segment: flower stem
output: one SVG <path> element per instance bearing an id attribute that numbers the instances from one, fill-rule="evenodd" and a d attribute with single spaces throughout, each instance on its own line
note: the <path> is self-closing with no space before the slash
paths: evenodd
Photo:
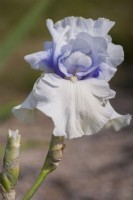
<path id="1" fill-rule="evenodd" d="M 52 136 L 48 153 L 45 160 L 44 164 L 40 173 L 38 177 L 33 185 L 29 190 L 25 196 L 24 196 L 23 200 L 30 200 L 33 196 L 42 183 L 45 179 L 49 173 L 50 173 L 57 168 L 62 157 L 64 146 L 65 148 L 64 141 L 64 137 L 62 136 L 55 137 L 53 134 Z"/>

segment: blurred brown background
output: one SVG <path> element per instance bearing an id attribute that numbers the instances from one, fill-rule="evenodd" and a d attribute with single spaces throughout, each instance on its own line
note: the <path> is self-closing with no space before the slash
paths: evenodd
<path id="1" fill-rule="evenodd" d="M 133 114 L 133 80 L 132 76 L 133 72 L 132 50 L 133 44 L 133 1 L 131 0 L 68 0 L 41 0 L 37 1 L 33 0 L 0 0 L 0 7 L 0 93 L 0 144 L 1 146 L 0 151 L 1 163 L 7 132 L 9 128 L 19 128 L 22 135 L 22 145 L 20 158 L 21 170 L 17 191 L 18 195 L 17 199 L 20 200 L 24 194 L 33 182 L 38 174 L 47 151 L 49 142 L 53 127 L 52 121 L 38 112 L 36 123 L 30 125 L 21 123 L 11 115 L 11 108 L 23 101 L 23 100 L 32 88 L 34 82 L 41 73 L 31 69 L 29 65 L 24 61 L 23 57 L 28 54 L 42 50 L 44 41 L 51 39 L 45 25 L 46 18 L 52 18 L 54 22 L 68 16 L 82 16 L 86 18 L 91 18 L 96 19 L 99 17 L 104 17 L 117 22 L 110 32 L 114 43 L 120 44 L 124 47 L 125 55 L 125 60 L 122 65 L 118 67 L 118 71 L 110 83 L 112 88 L 117 91 L 116 97 L 112 102 L 117 111 L 122 114 L 130 113 Z M 57 199 L 66 200 L 133 200 L 133 122 L 131 125 L 123 129 L 117 133 L 112 130 L 107 131 L 103 130 L 99 134 L 88 137 L 84 137 L 70 141 L 66 141 L 67 145 L 63 159 L 57 171 L 50 175 L 34 197 L 33 200 L 44 200 L 42 199 L 53 200 Z"/>

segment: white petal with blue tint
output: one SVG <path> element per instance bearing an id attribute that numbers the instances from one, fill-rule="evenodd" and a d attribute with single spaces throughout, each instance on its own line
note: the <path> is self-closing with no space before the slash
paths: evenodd
<path id="1" fill-rule="evenodd" d="M 53 70 L 49 65 L 48 67 L 48 63 L 50 59 L 51 55 L 51 51 L 50 50 L 46 51 L 42 51 L 28 55 L 23 58 L 31 65 L 31 68 L 38 70 L 40 70 L 46 72 L 46 73 L 53 72 Z"/>
<path id="2" fill-rule="evenodd" d="M 57 63 L 57 60 L 56 60 L 61 53 L 61 50 L 62 46 L 66 44 L 66 36 L 65 36 L 68 31 L 70 28 L 71 27 L 67 26 L 63 29 L 61 27 L 57 32 L 56 29 L 55 30 L 54 25 L 52 21 L 53 20 L 48 19 L 46 23 L 47 23 L 47 28 L 48 26 L 49 32 L 50 32 L 53 39 L 53 41 L 55 45 L 54 44 L 53 59 L 54 63 Z"/>
<path id="3" fill-rule="evenodd" d="M 93 31 L 94 29 L 94 36 L 104 36 L 104 38 L 113 26 L 114 26 L 115 22 L 109 20 L 104 18 L 99 18 L 99 19 L 95 21 L 94 27 Z"/>
<path id="4" fill-rule="evenodd" d="M 101 36 L 106 37 L 107 34 L 113 26 L 114 26 L 115 22 L 113 22 L 107 19 L 103 18 L 99 18 L 98 20 L 86 19 L 82 17 L 75 17 L 71 16 L 73 17 L 67 17 L 64 19 L 57 22 L 54 26 L 57 32 L 61 32 L 59 31 L 63 29 L 67 26 L 70 26 L 70 28 L 66 35 L 67 40 L 72 39 L 74 39 L 78 33 L 83 32 L 89 33 L 90 35 L 95 36 Z"/>
<path id="5" fill-rule="evenodd" d="M 86 42 L 88 45 L 92 53 L 92 57 L 95 61 L 98 66 L 101 62 L 105 61 L 105 60 L 107 56 L 107 42 L 104 38 L 100 37 L 93 37 L 90 35 L 86 33 L 80 33 L 78 36 L 78 38 L 83 40 L 86 41 Z"/>
<path id="6" fill-rule="evenodd" d="M 117 131 L 118 131 L 122 128 L 130 124 L 132 117 L 130 114 L 122 115 L 118 114 L 113 108 L 110 104 L 109 101 L 107 105 L 110 110 L 112 109 L 112 113 L 113 111 L 111 118 L 107 124 L 106 126 L 107 128 L 112 127 Z"/>
<path id="7" fill-rule="evenodd" d="M 35 116 L 35 108 L 37 104 L 35 97 L 33 96 L 33 92 L 31 92 L 24 102 L 22 104 L 15 107 L 14 107 L 12 111 L 17 118 L 24 122 L 30 122 L 34 120 Z"/>
<path id="8" fill-rule="evenodd" d="M 75 52 L 73 53 L 68 57 L 65 59 L 64 60 L 63 64 L 65 68 L 66 68 L 68 73 L 72 75 L 76 75 L 78 71 L 79 72 L 86 72 L 92 64 L 92 61 L 90 57 L 80 52 Z"/>
<path id="9" fill-rule="evenodd" d="M 113 119 L 113 115 L 114 111 L 113 111 L 112 107 L 108 106 L 108 99 L 113 98 L 115 94 L 110 89 L 108 84 L 106 81 L 98 79 L 90 79 L 82 81 L 73 82 L 68 80 L 63 79 L 58 76 L 54 74 L 47 74 L 38 79 L 34 86 L 33 90 L 30 97 L 33 97 L 28 99 L 20 106 L 15 108 L 14 111 L 15 115 L 24 120 L 24 117 L 31 117 L 24 115 L 24 111 L 28 109 L 32 111 L 34 107 L 38 109 L 45 114 L 52 118 L 55 126 L 54 133 L 55 136 L 59 136 L 64 135 L 65 137 L 72 138 L 79 137 L 83 135 L 88 135 L 96 133 L 104 127 L 109 121 Z"/>
<path id="10" fill-rule="evenodd" d="M 119 45 L 116 45 L 112 43 L 109 43 L 108 48 L 108 52 L 110 59 L 110 61 L 113 67 L 114 66 L 115 67 L 122 63 L 124 59 L 124 54 L 123 47 Z"/>
<path id="11" fill-rule="evenodd" d="M 100 71 L 100 73 L 99 78 L 103 79 L 107 81 L 109 81 L 114 75 L 117 70 L 116 68 L 111 65 L 110 65 L 106 63 L 102 63 L 99 65 Z"/>

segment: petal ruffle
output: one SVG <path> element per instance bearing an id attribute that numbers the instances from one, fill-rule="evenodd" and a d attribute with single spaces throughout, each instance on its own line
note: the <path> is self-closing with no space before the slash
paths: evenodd
<path id="1" fill-rule="evenodd" d="M 31 66 L 31 68 L 38 70 L 44 71 L 44 72 L 48 73 L 53 72 L 52 65 L 52 52 L 51 52 L 52 50 L 50 49 L 46 51 L 42 51 L 38 52 L 28 55 L 27 54 L 24 58 Z"/>
<path id="2" fill-rule="evenodd" d="M 35 110 L 34 110 L 37 104 L 35 97 L 33 96 L 33 92 L 31 92 L 24 102 L 20 105 L 17 106 L 12 109 L 13 114 L 19 119 L 24 122 L 30 122 L 34 120 L 35 116 Z"/>
<path id="3" fill-rule="evenodd" d="M 25 111 L 28 109 L 32 111 L 35 107 L 48 116 L 51 117 L 54 123 L 55 127 L 54 131 L 54 135 L 59 136 L 63 135 L 69 138 L 79 137 L 83 135 L 88 135 L 99 132 L 102 128 L 111 118 L 112 114 L 112 109 L 109 109 L 106 103 L 107 99 L 112 98 L 114 95 L 110 89 L 108 84 L 106 81 L 98 79 L 89 79 L 81 81 L 78 81 L 74 83 L 72 81 L 66 80 L 54 74 L 46 74 L 37 80 L 34 86 L 32 93 L 24 103 L 18 107 L 15 107 L 13 111 L 15 115 L 24 120 L 24 117 L 31 117 L 25 115 Z"/>
<path id="4" fill-rule="evenodd" d="M 67 17 L 64 19 L 59 21 L 54 24 L 55 29 L 60 32 L 60 30 L 62 30 L 67 26 L 71 27 L 70 28 L 66 35 L 67 40 L 72 39 L 74 39 L 78 33 L 83 32 L 85 32 L 91 35 L 92 36 L 99 36 L 106 37 L 108 32 L 109 32 L 112 27 L 114 26 L 115 22 L 109 20 L 104 18 L 100 18 L 96 20 L 88 19 L 86 19 L 82 17 L 76 17 L 70 16 L 72 17 Z"/>
<path id="5" fill-rule="evenodd" d="M 110 64 L 105 63 L 101 63 L 99 67 L 100 69 L 99 78 L 103 79 L 107 81 L 109 81 L 114 75 L 117 70 L 118 69 L 114 67 L 109 65 Z"/>
<path id="6" fill-rule="evenodd" d="M 133 117 L 129 114 L 125 115 L 121 115 L 116 112 L 112 107 L 109 102 L 108 103 L 107 105 L 110 110 L 112 110 L 112 114 L 111 118 L 107 124 L 106 123 L 106 128 L 112 127 L 116 130 L 114 131 L 118 131 L 122 128 L 130 124 L 130 122 L 132 118 Z"/>
<path id="7" fill-rule="evenodd" d="M 107 34 L 114 25 L 116 23 L 113 21 L 111 21 L 105 18 L 100 18 L 96 20 L 94 26 L 94 34 L 93 32 L 94 36 L 106 36 Z"/>
<path id="8" fill-rule="evenodd" d="M 112 43 L 109 43 L 108 45 L 108 49 L 109 59 L 113 67 L 114 66 L 115 67 L 119 65 L 123 62 L 124 58 L 124 54 L 123 47 L 120 45 L 116 45 Z"/>

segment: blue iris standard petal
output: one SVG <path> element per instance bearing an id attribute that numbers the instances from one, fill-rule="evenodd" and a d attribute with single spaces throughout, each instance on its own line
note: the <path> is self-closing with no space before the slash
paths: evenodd
<path id="1" fill-rule="evenodd" d="M 94 78 L 97 78 L 99 75 L 100 69 L 98 67 L 92 74 L 93 79 Z"/>
<path id="2" fill-rule="evenodd" d="M 93 37 L 86 33 L 79 33 L 76 38 L 71 40 L 65 45 L 63 46 L 61 50 L 61 54 L 62 54 L 57 61 L 57 66 L 53 67 L 56 74 L 62 77 L 64 76 L 70 78 L 71 76 L 75 76 L 80 80 L 85 79 L 90 77 L 97 78 L 99 75 L 100 65 L 102 62 L 106 62 L 106 57 L 108 56 L 106 52 L 107 50 L 107 44 L 105 39 L 100 37 Z"/>
<path id="3" fill-rule="evenodd" d="M 58 62 L 53 64 L 53 69 L 55 73 L 56 74 L 63 78 L 65 77 L 65 74 L 62 72 L 61 71 L 58 65 L 59 61 L 59 60 L 62 55 L 61 55 L 59 56 L 58 56 L 57 60 Z"/>
<path id="4" fill-rule="evenodd" d="M 50 33 L 52 37 L 52 41 L 44 42 L 44 51 L 42 51 L 26 56 L 25 59 L 31 66 L 32 68 L 40 70 L 46 73 L 54 73 L 61 77 L 70 79 L 72 76 L 76 76 L 80 80 L 85 79 L 89 77 L 97 78 L 99 77 L 109 81 L 113 76 L 116 71 L 116 66 L 122 62 L 124 58 L 124 53 L 122 47 L 119 45 L 113 45 L 111 38 L 108 34 L 108 32 L 115 23 L 103 18 L 99 18 L 98 20 L 86 19 L 79 17 L 68 17 L 54 24 L 52 20 L 47 20 L 47 26 Z"/>
<path id="5" fill-rule="evenodd" d="M 42 64 L 43 63 L 52 68 L 55 74 L 59 75 L 60 77 L 64 78 L 68 76 L 68 78 L 72 76 L 77 76 L 78 79 L 83 80 L 90 77 L 97 78 L 99 75 L 99 68 L 95 69 L 96 63 L 94 61 L 94 57 L 93 60 L 92 65 L 90 65 L 89 69 L 87 66 L 89 63 L 86 62 L 90 60 L 87 60 L 85 63 L 85 59 L 88 59 L 89 57 L 89 56 L 82 53 L 78 51 L 79 52 L 72 52 L 68 55 L 70 56 L 65 57 L 62 59 L 61 59 L 61 63 L 64 63 L 64 60 L 67 59 L 71 58 L 71 56 L 75 54 L 75 55 L 78 54 L 76 60 L 71 63 L 66 63 L 66 66 L 64 66 L 66 69 L 68 74 L 63 73 L 60 68 L 59 65 L 59 61 L 62 56 L 63 55 L 58 56 L 57 61 L 55 64 L 53 61 L 53 54 L 51 50 L 51 56 L 50 54 L 49 59 L 42 60 Z M 79 65 L 78 60 L 80 58 L 81 58 L 80 61 L 81 62 Z M 91 53 L 90 55 L 92 56 Z M 83 63 L 84 65 L 81 64 Z M 90 71 L 91 69 L 91 73 Z M 88 74 L 87 72 L 88 70 Z"/>
<path id="6" fill-rule="evenodd" d="M 51 51 L 50 56 L 46 59 L 41 60 L 41 62 L 43 65 L 47 65 L 48 67 L 53 69 L 54 73 L 58 75 L 63 78 L 66 76 L 60 71 L 60 70 L 58 66 L 58 61 L 61 56 L 58 56 L 57 61 L 57 62 L 56 64 L 53 60 L 53 54 L 54 54 L 51 48 Z"/>
<path id="7" fill-rule="evenodd" d="M 48 43 L 47 47 L 50 52 L 49 60 L 45 60 L 46 65 L 53 69 L 54 73 L 58 75 L 63 78 L 68 77 L 68 80 L 71 76 L 75 76 L 80 80 L 82 80 L 91 77 L 96 78 L 99 76 L 100 64 L 105 61 L 106 61 L 107 53 L 106 54 L 107 48 L 107 44 L 105 39 L 100 37 L 92 37 L 91 35 L 82 32 L 75 37 L 76 38 L 71 39 L 64 45 L 63 45 L 59 51 L 59 55 L 58 55 L 55 60 L 55 44 Z"/>
<path id="8" fill-rule="evenodd" d="M 58 67 L 54 67 L 54 70 L 55 74 L 59 75 L 60 77 L 64 78 L 65 76 L 60 70 Z"/>
<path id="9" fill-rule="evenodd" d="M 83 80 L 89 78 L 98 78 L 100 72 L 100 68 L 99 67 L 92 72 L 84 76 L 82 76 L 81 80 Z"/>
<path id="10" fill-rule="evenodd" d="M 44 59 L 41 61 L 43 65 L 46 65 L 51 68 L 54 69 L 54 67 L 52 55 L 47 59 Z"/>

